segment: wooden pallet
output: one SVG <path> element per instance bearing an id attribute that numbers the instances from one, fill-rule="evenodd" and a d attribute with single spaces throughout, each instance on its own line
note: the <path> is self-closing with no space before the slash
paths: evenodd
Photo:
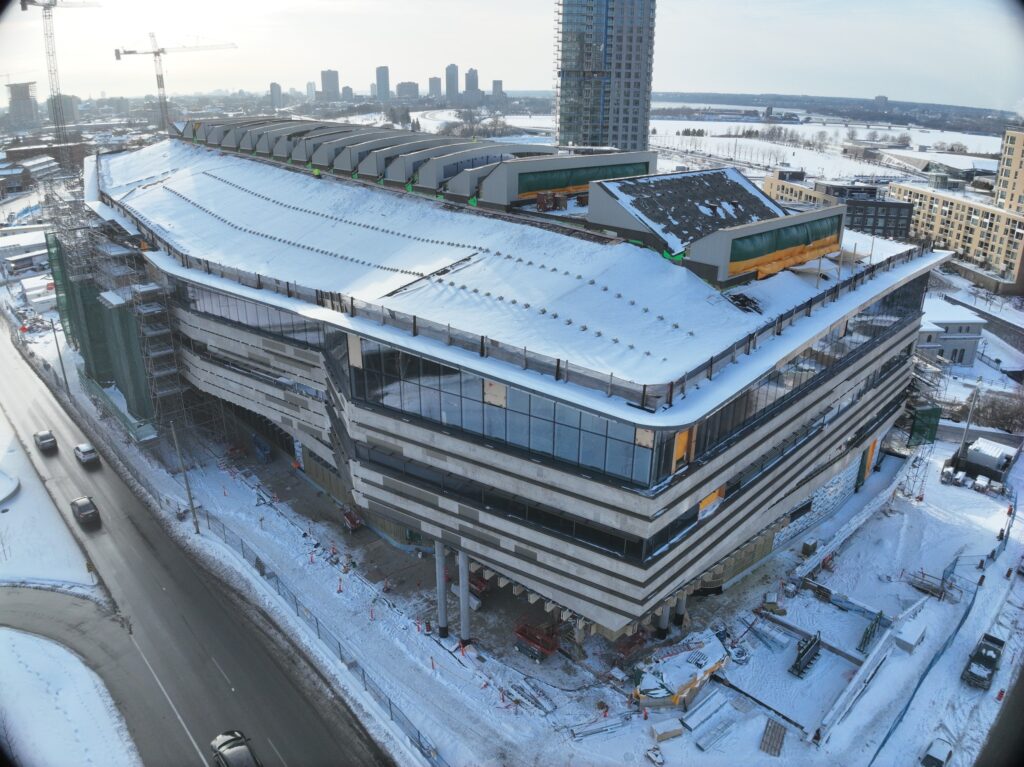
<path id="1" fill-rule="evenodd" d="M 769 717 L 767 720 L 765 728 L 760 744 L 760 750 L 777 757 L 780 755 L 782 748 L 786 730 L 779 722 Z"/>

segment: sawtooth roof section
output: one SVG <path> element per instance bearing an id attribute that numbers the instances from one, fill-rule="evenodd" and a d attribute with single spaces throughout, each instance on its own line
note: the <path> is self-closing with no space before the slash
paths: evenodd
<path id="1" fill-rule="evenodd" d="M 680 253 L 691 243 L 721 229 L 784 216 L 786 212 L 734 167 L 658 175 L 597 182 L 616 198 L 630 214 L 664 241 L 673 253 Z"/>

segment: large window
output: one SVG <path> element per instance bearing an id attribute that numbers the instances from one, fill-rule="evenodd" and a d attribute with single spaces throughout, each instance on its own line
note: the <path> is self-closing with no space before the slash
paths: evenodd
<path id="1" fill-rule="evenodd" d="M 178 298 L 192 311 L 218 317 L 254 330 L 314 348 L 323 348 L 323 331 L 321 323 L 309 320 L 295 314 L 279 310 L 274 307 L 217 291 L 190 283 L 179 283 Z"/>
<path id="2" fill-rule="evenodd" d="M 829 333 L 785 365 L 765 375 L 741 395 L 710 415 L 697 429 L 697 456 L 707 453 L 741 430 L 780 407 L 797 393 L 833 374 L 874 347 L 885 338 L 916 320 L 920 314 L 922 297 L 927 283 L 927 276 L 922 276 L 894 291 Z"/>
<path id="3" fill-rule="evenodd" d="M 384 344 L 361 339 L 362 368 L 351 366 L 353 398 L 439 423 L 447 428 L 472 434 L 567 464 L 647 487 L 651 482 L 655 450 L 662 446 L 655 432 L 592 414 L 551 399 L 409 354 Z"/>

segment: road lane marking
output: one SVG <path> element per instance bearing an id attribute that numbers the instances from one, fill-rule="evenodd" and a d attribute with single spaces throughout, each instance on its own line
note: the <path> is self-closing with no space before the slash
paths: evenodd
<path id="1" fill-rule="evenodd" d="M 211 655 L 211 659 L 214 664 L 218 670 L 225 679 L 230 687 L 232 692 L 235 692 L 235 689 L 226 673 L 225 672 L 215 658 Z"/>
<path id="2" fill-rule="evenodd" d="M 157 675 L 155 671 L 133 636 L 129 635 L 129 638 L 139 653 L 174 713 L 182 727 L 200 759 L 200 763 L 205 767 L 207 764 L 206 758 L 191 734 L 178 710 L 172 701 L 164 686 Z"/>
<path id="3" fill-rule="evenodd" d="M 289 767 L 286 761 L 283 757 L 270 738 L 268 736 L 267 740 L 273 750 L 280 760 L 284 767 Z"/>

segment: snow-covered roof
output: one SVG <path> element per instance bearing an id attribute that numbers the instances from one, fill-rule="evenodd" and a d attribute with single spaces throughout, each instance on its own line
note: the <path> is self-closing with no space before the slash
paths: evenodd
<path id="1" fill-rule="evenodd" d="M 914 167 L 922 169 L 931 164 L 938 164 L 959 170 L 971 170 L 990 173 L 995 173 L 998 168 L 998 160 L 993 158 L 982 158 L 960 153 L 950 153 L 927 151 L 922 152 L 905 150 L 884 150 L 884 154 Z"/>
<path id="2" fill-rule="evenodd" d="M 269 163 L 169 140 L 134 152 L 101 157 L 99 186 L 118 206 L 181 254 L 307 288 L 340 293 L 457 330 L 478 334 L 512 347 L 633 382 L 665 383 L 675 379 L 821 291 L 813 274 L 782 273 L 744 288 L 758 291 L 762 313 L 744 311 L 688 270 L 672 264 L 646 249 L 520 222 L 346 179 L 320 179 Z M 852 311 L 945 257 L 932 256 L 901 264 L 832 302 L 715 376 L 723 385 L 692 390 L 673 404 L 670 421 L 698 414 L 733 393 Z M 549 384 L 567 397 L 566 384 L 504 362 L 465 353 L 437 341 L 383 326 L 378 319 L 345 315 L 290 298 L 288 309 L 435 357 L 449 358 L 498 379 L 542 389 Z M 163 270 L 269 302 L 286 299 L 271 291 L 247 288 L 149 251 Z M 647 420 L 647 414 L 596 391 L 604 410 L 620 407 L 634 419 Z M 572 387 L 580 400 L 588 398 L 589 389 Z M 845 277 L 853 270 L 852 259 L 842 267 Z M 886 257 L 876 250 L 875 264 Z"/>
<path id="3" fill-rule="evenodd" d="M 1013 456 L 1015 452 L 1013 448 L 985 438 L 979 437 L 970 444 L 968 451 L 970 453 L 978 453 L 989 457 L 998 460 L 1006 456 Z"/>
<path id="4" fill-rule="evenodd" d="M 948 302 L 941 298 L 929 296 L 925 299 L 923 308 L 924 314 L 923 321 L 933 325 L 962 324 L 969 324 L 984 325 L 988 322 L 966 307 Z"/>
<path id="5" fill-rule="evenodd" d="M 734 167 L 674 173 L 596 182 L 611 194 L 635 217 L 666 242 L 672 253 L 681 253 L 688 244 L 720 229 L 787 215 L 784 210 Z"/>
<path id="6" fill-rule="evenodd" d="M 9 250 L 36 246 L 38 245 L 45 246 L 46 239 L 44 231 L 32 231 L 0 237 L 0 253 Z"/>

